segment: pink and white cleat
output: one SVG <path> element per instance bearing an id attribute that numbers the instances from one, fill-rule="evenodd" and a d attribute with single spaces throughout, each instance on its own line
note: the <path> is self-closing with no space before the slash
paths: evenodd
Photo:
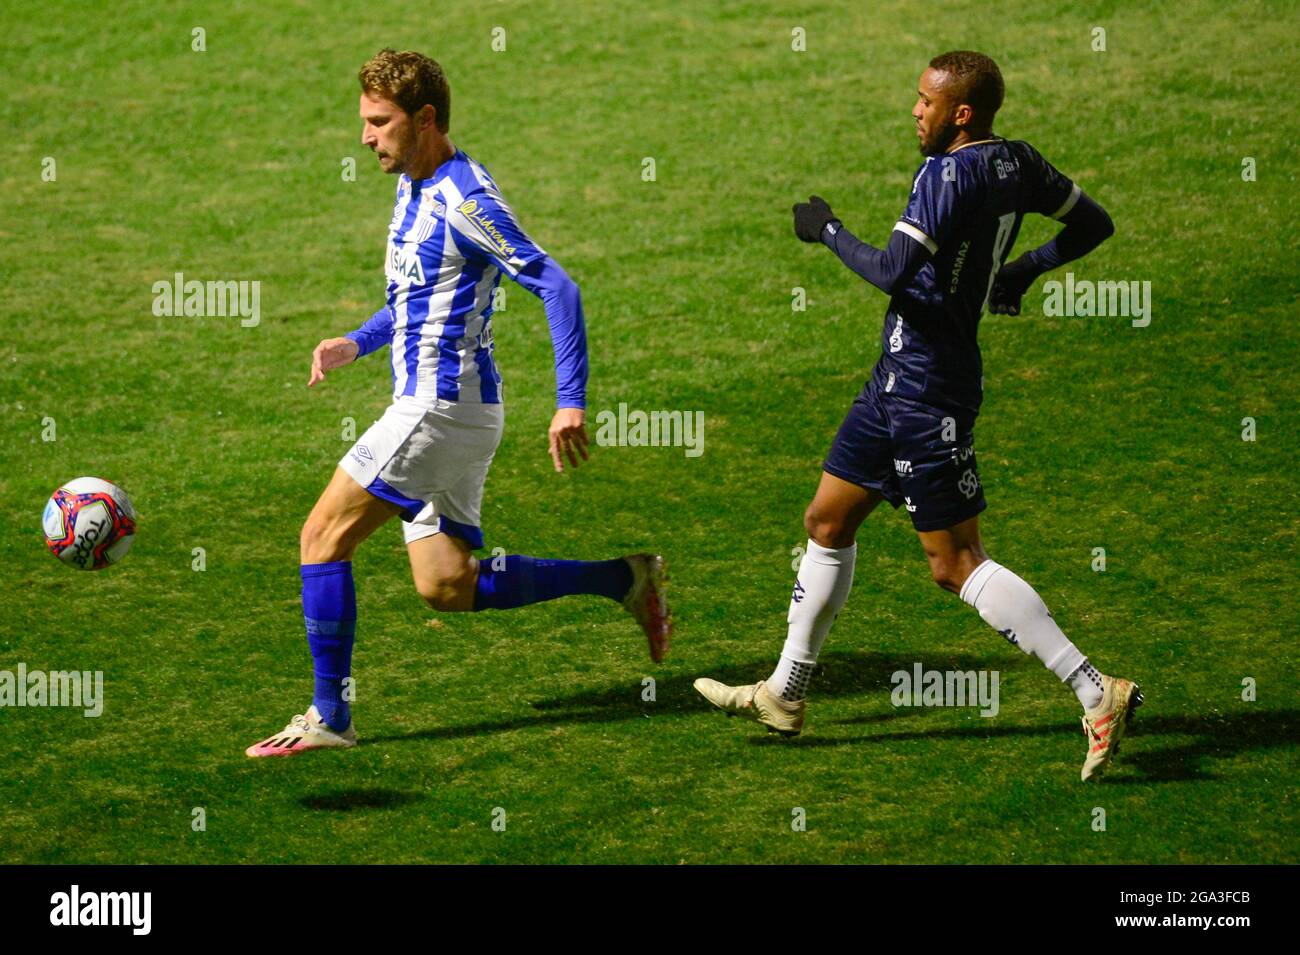
<path id="1" fill-rule="evenodd" d="M 647 637 L 650 655 L 654 662 L 661 662 L 668 653 L 672 629 L 672 619 L 665 592 L 667 579 L 665 562 L 660 555 L 638 554 L 625 557 L 633 572 L 633 584 L 623 601 L 623 606 L 636 620 Z"/>
<path id="2" fill-rule="evenodd" d="M 317 708 L 312 704 L 305 715 L 295 715 L 291 721 L 282 731 L 247 748 L 244 754 L 253 758 L 295 755 L 312 749 L 329 748 L 348 748 L 356 745 L 357 740 L 354 726 L 350 724 L 346 730 L 339 733 L 324 723 Z"/>

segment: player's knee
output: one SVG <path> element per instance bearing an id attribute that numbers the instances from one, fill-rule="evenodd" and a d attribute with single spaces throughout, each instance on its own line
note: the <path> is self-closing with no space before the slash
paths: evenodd
<path id="1" fill-rule="evenodd" d="M 417 589 L 421 597 L 431 609 L 441 612 L 452 612 L 458 609 L 458 593 L 455 588 L 442 581 L 417 584 Z"/>
<path id="2" fill-rule="evenodd" d="M 959 593 L 965 577 L 960 574 L 954 561 L 949 560 L 932 558 L 930 562 L 931 575 L 934 583 L 943 589 L 952 593 Z"/>
<path id="3" fill-rule="evenodd" d="M 309 517 L 303 524 L 300 534 L 300 549 L 302 560 L 304 564 L 324 547 L 326 539 L 325 528 L 323 524 L 313 517 Z"/>
<path id="4" fill-rule="evenodd" d="M 851 546 L 854 541 L 856 528 L 850 528 L 844 520 L 820 511 L 811 503 L 805 513 L 804 522 L 805 530 L 811 540 L 823 547 L 831 549 L 838 549 Z"/>
<path id="5" fill-rule="evenodd" d="M 473 609 L 473 598 L 477 580 L 477 569 L 467 566 L 442 569 L 437 574 L 427 575 L 416 581 L 416 589 L 420 596 L 432 610 L 442 612 L 455 612 Z"/>
<path id="6" fill-rule="evenodd" d="M 959 594 L 963 585 L 984 557 L 971 548 L 962 548 L 948 553 L 928 555 L 933 582 L 941 588 L 955 594 Z"/>
<path id="7" fill-rule="evenodd" d="M 317 563 L 348 559 L 351 555 L 352 548 L 345 529 L 337 524 L 312 516 L 304 523 L 300 535 L 300 555 L 303 563 Z"/>

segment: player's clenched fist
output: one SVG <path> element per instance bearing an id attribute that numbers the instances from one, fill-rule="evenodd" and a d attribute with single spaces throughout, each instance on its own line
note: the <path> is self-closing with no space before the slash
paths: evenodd
<path id="1" fill-rule="evenodd" d="M 309 388 L 319 381 L 324 380 L 326 371 L 340 367 L 353 361 L 359 353 L 359 346 L 354 340 L 344 337 L 321 340 L 313 352 L 311 374 L 308 384 Z"/>
<path id="2" fill-rule="evenodd" d="M 1002 267 L 997 274 L 988 297 L 988 309 L 991 314 L 1020 315 L 1022 297 L 1038 276 L 1037 270 L 1022 257 Z"/>
<path id="3" fill-rule="evenodd" d="M 828 223 L 839 223 L 827 202 L 819 196 L 812 195 L 807 203 L 797 203 L 793 208 L 795 233 L 800 240 L 811 243 L 821 241 L 822 233 Z"/>
<path id="4" fill-rule="evenodd" d="M 588 437 L 585 430 L 585 411 L 577 408 L 561 408 L 556 411 L 549 429 L 549 451 L 557 472 L 563 472 L 562 453 L 567 455 L 574 469 L 579 466 L 575 450 L 584 460 L 588 460 Z"/>

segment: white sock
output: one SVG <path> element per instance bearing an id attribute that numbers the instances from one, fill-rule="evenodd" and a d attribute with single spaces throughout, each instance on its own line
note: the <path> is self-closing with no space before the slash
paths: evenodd
<path id="1" fill-rule="evenodd" d="M 1068 681 L 1085 710 L 1091 710 L 1100 705 L 1104 695 L 1101 679 L 1101 673 L 1094 668 L 1086 659 Z"/>
<path id="2" fill-rule="evenodd" d="M 856 543 L 846 548 L 836 549 L 824 548 L 810 539 L 800 565 L 788 615 L 788 634 L 777 667 L 766 683 L 770 692 L 791 701 L 803 699 L 820 650 L 851 589 L 856 555 Z"/>
<path id="3" fill-rule="evenodd" d="M 1011 571 L 988 558 L 974 570 L 961 589 L 960 598 L 977 609 L 986 622 L 1024 652 L 1038 658 L 1064 682 L 1070 682 L 1071 678 L 1086 662 L 1086 657 L 1062 632 L 1039 596 L 1030 585 Z M 1082 703 L 1085 696 L 1076 689 Z"/>

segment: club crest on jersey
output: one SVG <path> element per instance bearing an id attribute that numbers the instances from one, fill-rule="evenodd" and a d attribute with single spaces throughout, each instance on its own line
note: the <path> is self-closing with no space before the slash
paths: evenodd
<path id="1" fill-rule="evenodd" d="M 458 207 L 458 211 L 463 214 L 475 228 L 492 246 L 499 253 L 506 258 L 512 257 L 516 250 L 496 226 L 485 210 L 480 210 L 479 205 L 476 199 L 470 198 L 461 203 Z"/>
<path id="2" fill-rule="evenodd" d="M 418 245 L 400 245 L 390 244 L 385 270 L 387 278 L 395 282 L 422 285 L 427 281 L 418 254 Z"/>

